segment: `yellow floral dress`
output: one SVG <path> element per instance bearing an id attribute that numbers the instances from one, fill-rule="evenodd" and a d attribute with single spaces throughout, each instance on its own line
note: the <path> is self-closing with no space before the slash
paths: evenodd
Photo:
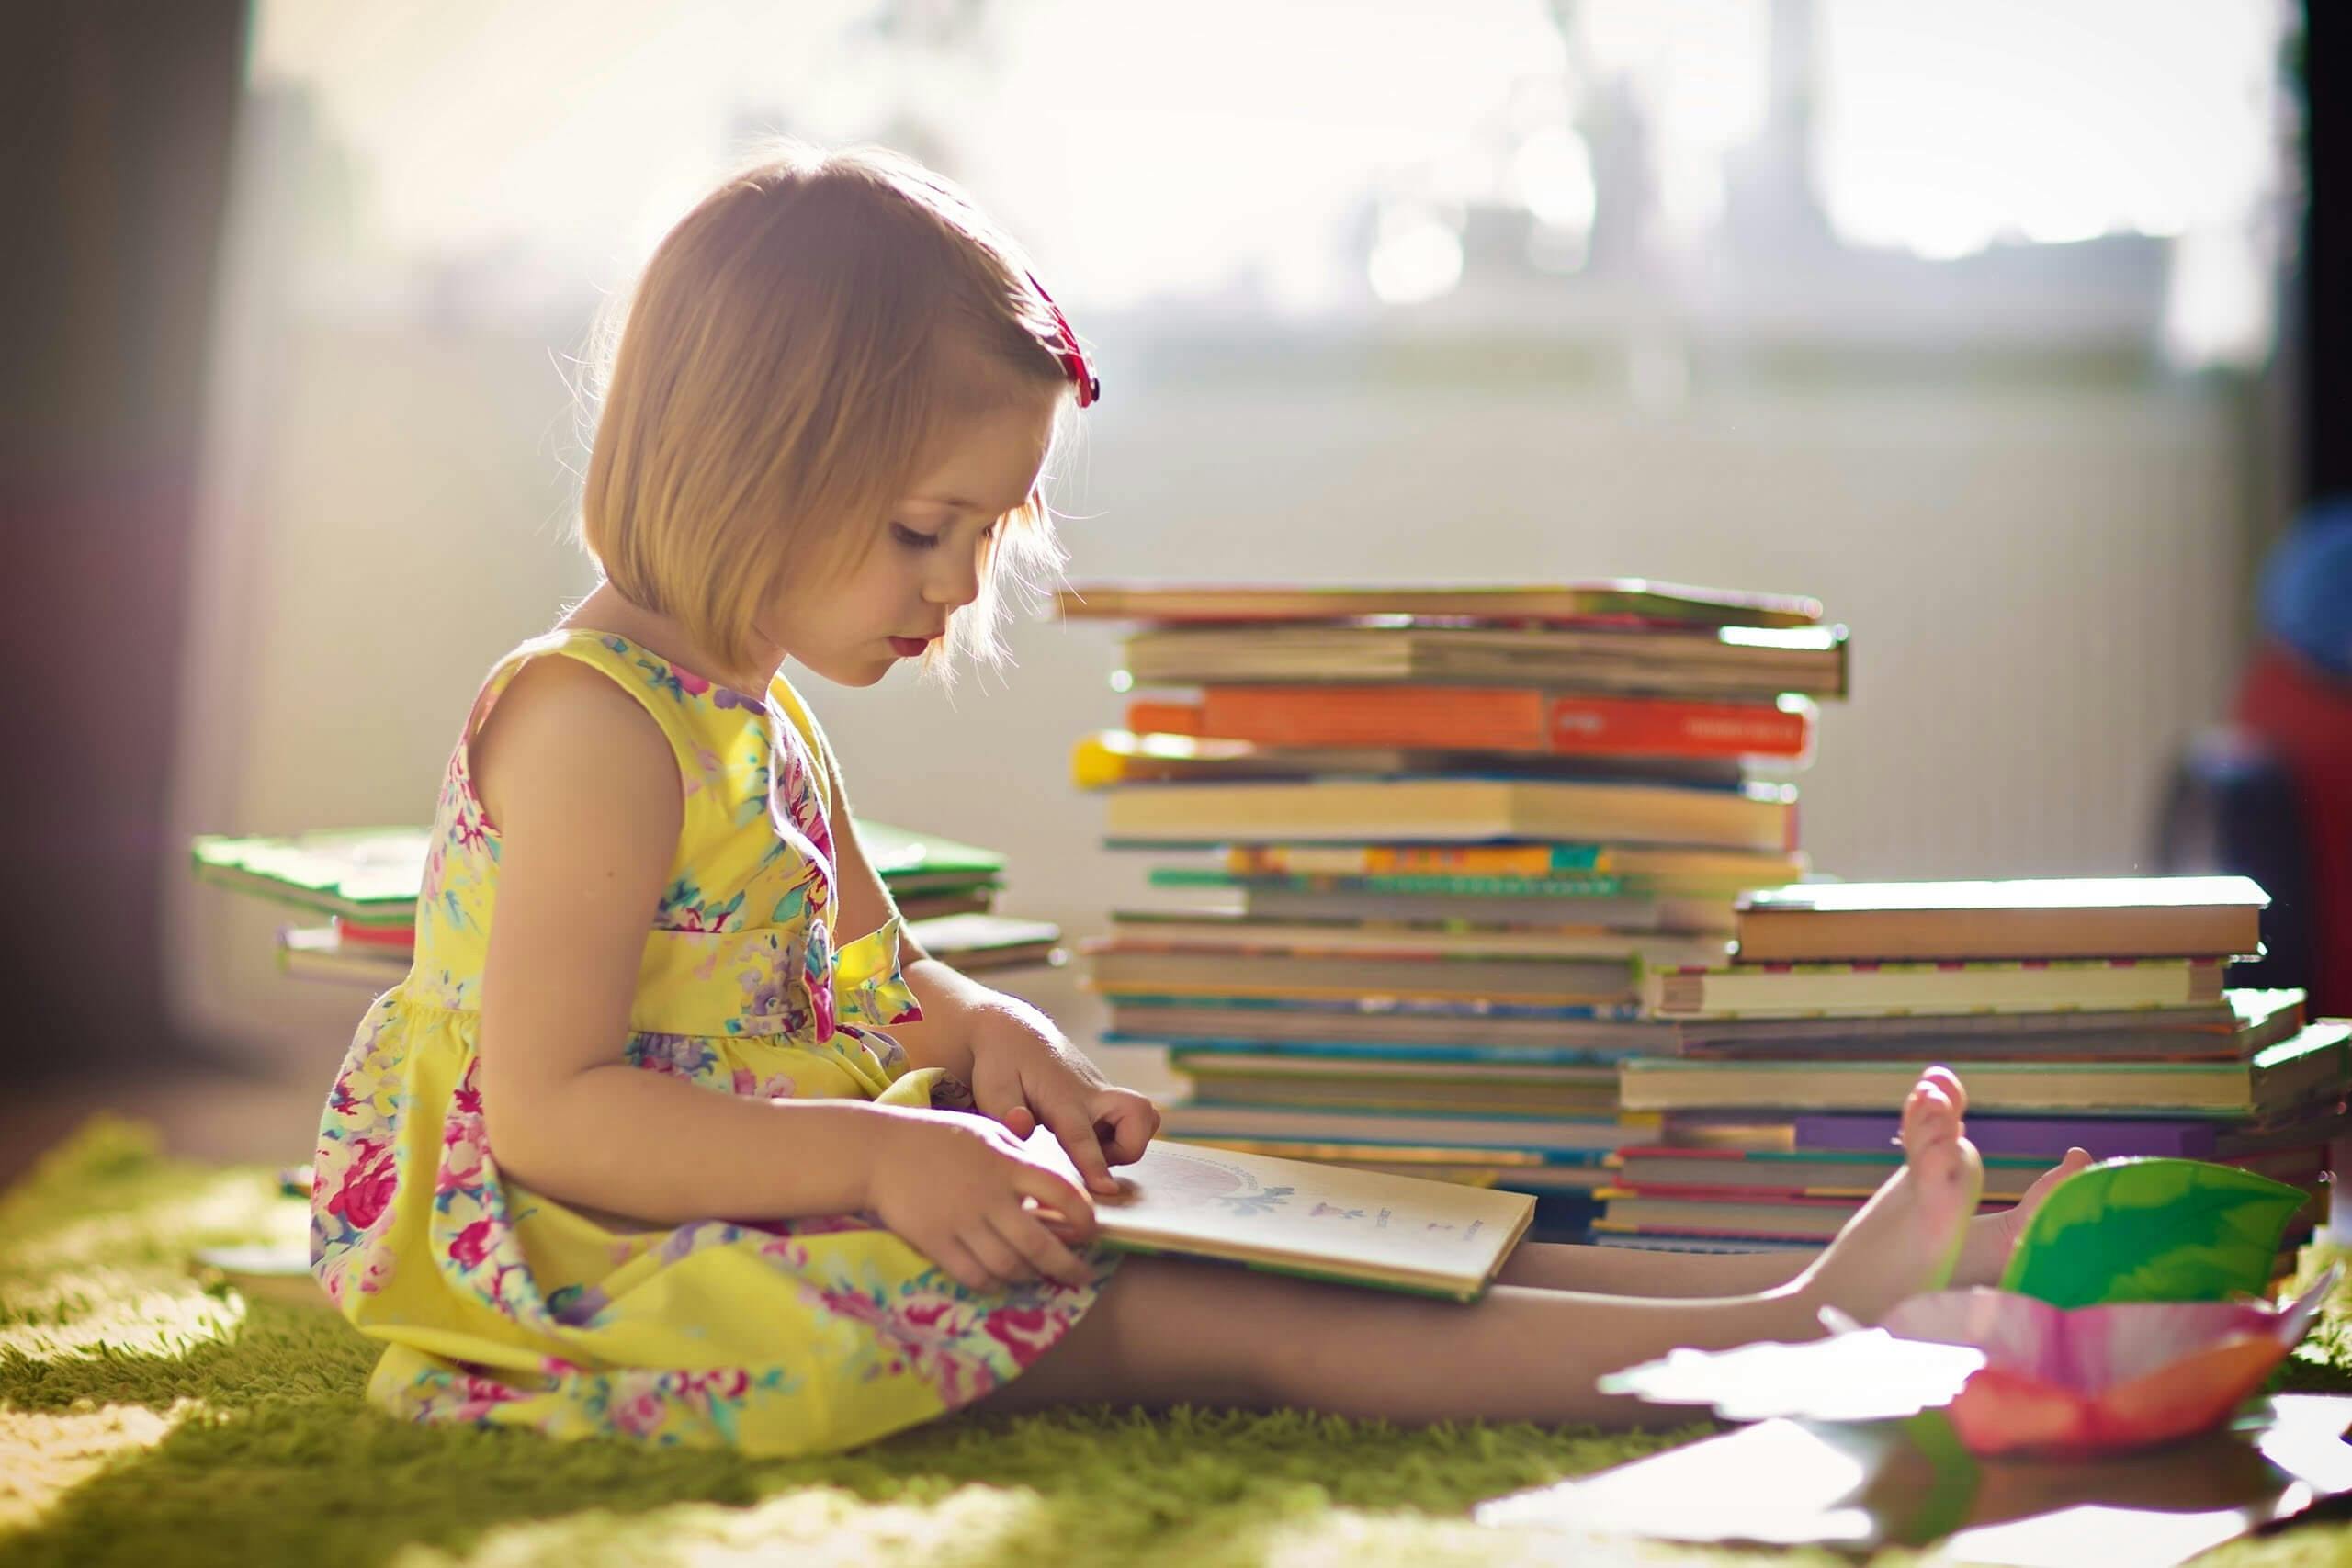
<path id="1" fill-rule="evenodd" d="M 480 985 L 495 899 L 500 841 L 470 784 L 467 743 L 517 671 L 533 657 L 567 657 L 601 671 L 637 698 L 673 745 L 686 794 L 680 851 L 644 948 L 622 1059 L 718 1093 L 928 1105 L 940 1071 L 910 1068 L 888 1027 L 920 1017 L 898 966 L 898 921 L 833 950 L 831 932 L 838 915 L 822 733 L 781 678 L 763 699 L 701 678 L 609 633 L 574 628 L 526 642 L 493 668 L 447 767 L 419 909 L 414 967 L 363 1019 L 323 1110 L 313 1167 L 311 1269 L 345 1318 L 388 1346 L 368 1384 L 373 1403 L 417 1421 L 523 1426 L 559 1437 L 607 1434 L 785 1456 L 848 1448 L 966 1404 L 1018 1374 L 1090 1308 L 1115 1259 L 1097 1253 L 1092 1284 L 1034 1283 L 994 1294 L 966 1290 L 868 1214 L 778 1220 L 742 1216 L 623 1230 L 502 1176 L 486 1134 L 477 1084 Z"/>

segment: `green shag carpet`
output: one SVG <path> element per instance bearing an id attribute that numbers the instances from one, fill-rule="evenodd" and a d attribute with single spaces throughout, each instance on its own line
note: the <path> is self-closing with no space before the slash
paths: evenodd
<path id="1" fill-rule="evenodd" d="M 1308 1416 L 1088 1408 L 1023 1418 L 952 1418 L 850 1455 L 801 1462 L 408 1426 L 371 1410 L 361 1398 L 375 1348 L 326 1312 L 203 1290 L 185 1263 L 196 1246 L 293 1240 L 305 1235 L 305 1205 L 279 1195 L 270 1170 L 197 1167 L 162 1157 L 147 1127 L 103 1117 L 86 1125 L 0 1201 L 0 1565 L 96 1562 L 375 1565 L 754 1562 L 772 1556 L 805 1564 L 1310 1563 L 1396 1564 L 1561 1562 L 1569 1542 L 1475 1528 L 1466 1514 L 1481 1499 L 1649 1453 L 1674 1439 L 1505 1425 L 1407 1429 Z M 2239 1566 L 2352 1561 L 2352 1526 L 2320 1526 L 2224 1548 L 2209 1561 Z M 2352 1334 L 2336 1315 L 2290 1364 L 2289 1386 L 2352 1390 Z M 1629 1543 L 1573 1551 L 1577 1562 L 1724 1563 L 1747 1557 Z M 1788 1562 L 1837 1562 L 1824 1553 L 1780 1553 Z"/>

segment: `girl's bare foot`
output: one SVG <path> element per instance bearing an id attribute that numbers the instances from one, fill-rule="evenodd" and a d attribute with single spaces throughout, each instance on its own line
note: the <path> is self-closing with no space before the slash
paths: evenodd
<path id="1" fill-rule="evenodd" d="M 2027 1221 L 2058 1183 L 2093 1162 L 2086 1149 L 2071 1146 L 2058 1164 L 2039 1176 L 2014 1207 L 1991 1214 L 1979 1214 L 1970 1221 L 1959 1260 L 1950 1282 L 1951 1288 L 1996 1285 Z M 1968 1105 L 1964 1085 L 1947 1070 L 1941 1073 L 1948 1091 L 1954 1096 L 1963 1122 Z"/>
<path id="2" fill-rule="evenodd" d="M 1982 1159 L 1964 1135 L 1962 1113 L 1966 1100 L 1956 1076 L 1941 1066 L 1925 1072 L 1906 1099 L 1901 1114 L 1905 1168 L 1887 1180 L 1795 1283 L 1817 1305 L 1831 1305 L 1863 1324 L 1873 1324 L 1896 1303 L 1912 1295 L 1942 1288 L 1952 1279 L 1982 1190 Z"/>
<path id="3" fill-rule="evenodd" d="M 1951 1282 L 1951 1288 L 1997 1285 L 2026 1224 L 2057 1183 L 2093 1163 L 2090 1154 L 2081 1147 L 2071 1147 L 2059 1164 L 2039 1176 L 2015 1207 L 1993 1213 L 1979 1215 L 1970 1222 L 1961 1255 Z"/>

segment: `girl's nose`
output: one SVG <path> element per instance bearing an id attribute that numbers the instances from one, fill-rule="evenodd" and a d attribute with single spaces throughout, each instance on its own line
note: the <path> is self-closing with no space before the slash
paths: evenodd
<path id="1" fill-rule="evenodd" d="M 974 602 L 978 596 L 980 581 L 980 559 L 977 550 L 971 557 L 937 573 L 926 586 L 926 598 L 933 603 L 944 604 L 952 608 L 960 608 Z"/>

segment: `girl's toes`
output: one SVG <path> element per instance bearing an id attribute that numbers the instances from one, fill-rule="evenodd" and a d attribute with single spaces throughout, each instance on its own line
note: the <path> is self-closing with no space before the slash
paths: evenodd
<path id="1" fill-rule="evenodd" d="M 2067 1178 L 2086 1168 L 2093 1162 L 2087 1151 L 2079 1147 L 2072 1147 L 2059 1163 L 2032 1182 L 2018 1207 L 2021 1212 L 2029 1213 L 2039 1205 L 2051 1190 Z"/>
<path id="2" fill-rule="evenodd" d="M 1953 1105 L 1956 1114 L 1964 1117 L 1967 1110 L 1968 1099 L 1963 1084 L 1956 1073 L 1949 1067 L 1939 1065 L 1928 1067 L 1922 1077 L 1922 1081 L 1934 1084 L 1941 1089 Z"/>
<path id="3" fill-rule="evenodd" d="M 1906 1100 L 1902 1114 L 1902 1137 L 1906 1155 L 1916 1165 L 1917 1156 L 1932 1144 L 1957 1138 L 1962 1121 L 1955 1101 L 1932 1077 L 1922 1077 Z"/>

